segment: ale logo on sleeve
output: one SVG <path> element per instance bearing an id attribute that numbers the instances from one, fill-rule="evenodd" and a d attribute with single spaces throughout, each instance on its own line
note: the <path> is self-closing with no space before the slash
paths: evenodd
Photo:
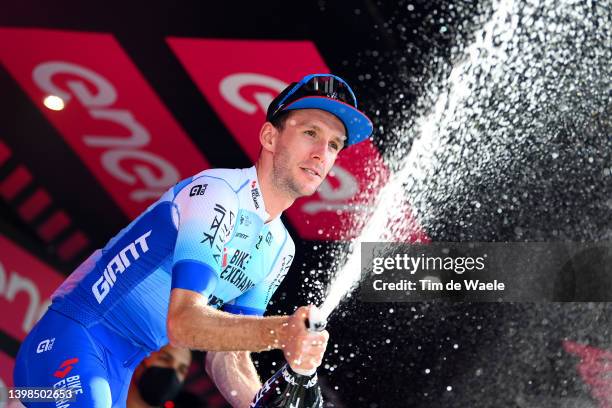
<path id="1" fill-rule="evenodd" d="M 52 350 L 55 341 L 55 337 L 50 339 L 46 339 L 40 342 L 38 345 L 36 350 L 37 354 L 44 353 L 44 352 Z"/>
<path id="2" fill-rule="evenodd" d="M 120 208 L 131 218 L 135 217 L 171 186 L 183 178 L 209 167 L 206 161 L 151 88 L 111 34 L 85 33 L 51 30 L 0 28 L 0 59 L 10 73 L 110 194 Z"/>
<path id="3" fill-rule="evenodd" d="M 206 191 L 208 184 L 200 184 L 202 185 L 197 185 L 193 186 L 190 190 L 189 196 L 191 197 L 195 196 L 204 195 Z"/>
<path id="4" fill-rule="evenodd" d="M 303 41 L 210 40 L 206 39 L 168 38 L 168 43 L 195 83 L 251 160 L 256 161 L 260 146 L 257 136 L 268 106 L 275 96 L 290 83 L 308 74 L 330 72 L 328 68 L 312 42 Z M 308 239 L 334 239 L 349 238 L 358 233 L 358 229 L 352 227 L 354 217 L 365 213 L 376 192 L 388 177 L 388 170 L 384 164 L 379 153 L 370 141 L 366 141 L 341 153 L 331 173 L 314 196 L 301 199 L 287 211 L 287 215 L 302 237 Z"/>

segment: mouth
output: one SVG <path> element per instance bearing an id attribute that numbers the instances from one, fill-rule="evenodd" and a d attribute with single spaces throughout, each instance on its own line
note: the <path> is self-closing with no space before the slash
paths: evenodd
<path id="1" fill-rule="evenodd" d="M 321 176 L 319 172 L 316 169 L 312 168 L 300 167 L 304 172 L 314 177 L 321 178 Z"/>

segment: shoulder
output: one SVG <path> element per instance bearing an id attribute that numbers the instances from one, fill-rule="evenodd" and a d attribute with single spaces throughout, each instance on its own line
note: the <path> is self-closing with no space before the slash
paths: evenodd
<path id="1" fill-rule="evenodd" d="M 207 191 L 215 195 L 221 194 L 226 195 L 235 196 L 244 183 L 243 176 L 240 169 L 232 169 L 216 168 L 202 171 L 177 183 L 170 191 L 175 199 L 180 195 L 188 194 L 189 196 L 200 195 L 205 195 Z"/>
<path id="2" fill-rule="evenodd" d="M 203 182 L 207 180 L 216 180 L 223 183 L 227 184 L 229 188 L 235 192 L 237 192 L 245 181 L 243 174 L 241 169 L 213 168 L 215 169 L 211 169 L 205 170 L 195 175 L 191 178 L 192 182 L 195 181 L 200 180 Z"/>
<path id="3" fill-rule="evenodd" d="M 180 182 L 173 188 L 172 195 L 172 202 L 181 214 L 193 213 L 193 215 L 201 214 L 204 211 L 213 214 L 208 210 L 213 210 L 217 206 L 224 210 L 226 209 L 231 211 L 235 214 L 240 205 L 240 201 L 237 192 L 240 185 L 240 171 L 232 169 L 209 169 L 201 172 L 191 177 Z"/>

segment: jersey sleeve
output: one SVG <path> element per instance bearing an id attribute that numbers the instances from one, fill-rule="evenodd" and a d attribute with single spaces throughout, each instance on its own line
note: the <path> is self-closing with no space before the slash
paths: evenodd
<path id="1" fill-rule="evenodd" d="M 200 293 L 207 298 L 215 289 L 220 273 L 221 256 L 224 244 L 231 234 L 238 209 L 238 197 L 229 184 L 223 179 L 205 176 L 200 176 L 181 188 L 174 198 L 177 228 L 177 236 L 174 253 L 172 272 L 172 289 L 177 288 L 190 290 Z"/>
<path id="2" fill-rule="evenodd" d="M 295 250 L 295 246 L 289 234 L 285 231 L 287 235 L 287 239 L 277 255 L 270 272 L 265 278 L 251 289 L 246 292 L 232 301 L 225 304 L 223 309 L 228 312 L 236 314 L 255 315 L 263 315 L 272 296 L 283 281 L 289 270 L 294 258 Z"/>

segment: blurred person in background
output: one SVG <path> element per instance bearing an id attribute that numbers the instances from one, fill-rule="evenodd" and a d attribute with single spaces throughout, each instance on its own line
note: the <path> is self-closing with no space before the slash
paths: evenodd
<path id="1" fill-rule="evenodd" d="M 190 350 L 170 345 L 167 345 L 158 351 L 152 353 L 149 357 L 145 358 L 135 370 L 131 381 L 128 394 L 126 408 L 140 408 L 161 407 L 165 402 L 173 399 L 179 392 L 186 378 L 192 358 Z"/>

